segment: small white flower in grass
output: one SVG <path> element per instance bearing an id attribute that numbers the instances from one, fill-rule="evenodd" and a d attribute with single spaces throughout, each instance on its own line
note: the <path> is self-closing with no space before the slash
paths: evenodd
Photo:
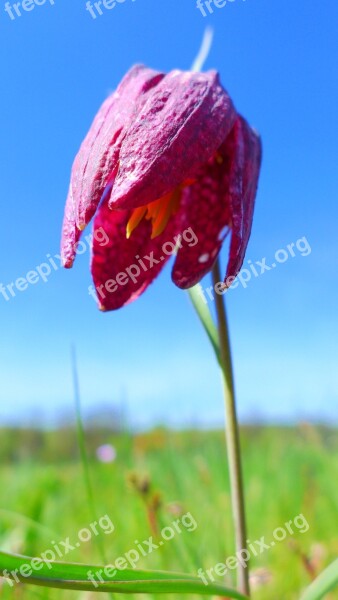
<path id="1" fill-rule="evenodd" d="M 96 451 L 96 455 L 99 461 L 103 463 L 111 463 L 115 461 L 117 454 L 116 449 L 110 444 L 105 444 L 100 446 L 99 446 Z"/>

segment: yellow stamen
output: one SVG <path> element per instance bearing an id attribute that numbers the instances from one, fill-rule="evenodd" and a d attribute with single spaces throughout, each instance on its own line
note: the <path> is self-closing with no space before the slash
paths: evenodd
<path id="1" fill-rule="evenodd" d="M 155 238 L 162 233 L 165 229 L 171 216 L 177 211 L 181 194 L 180 188 L 178 188 L 171 194 L 169 194 L 162 199 L 161 205 L 161 209 L 160 209 L 152 223 L 152 232 L 151 239 Z"/>
<path id="2" fill-rule="evenodd" d="M 155 220 L 159 213 L 161 209 L 163 198 L 159 199 L 161 200 L 157 200 L 147 205 L 147 212 L 146 219 L 149 220 Z"/>
<path id="3" fill-rule="evenodd" d="M 181 195 L 181 187 L 177 187 L 174 191 L 147 205 L 134 209 L 127 224 L 126 233 L 127 240 L 129 239 L 133 231 L 139 224 L 143 218 L 152 222 L 152 230 L 151 239 L 153 239 L 160 235 L 165 229 L 172 215 L 175 214 L 178 208 Z"/>
<path id="4" fill-rule="evenodd" d="M 127 239 L 129 239 L 132 233 L 137 226 L 138 226 L 142 219 L 145 215 L 147 211 L 147 206 L 141 206 L 143 207 L 136 208 L 133 212 L 127 224 L 126 235 Z"/>

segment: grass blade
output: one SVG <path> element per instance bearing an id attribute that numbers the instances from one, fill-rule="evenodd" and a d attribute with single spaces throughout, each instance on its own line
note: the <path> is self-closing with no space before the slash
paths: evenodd
<path id="1" fill-rule="evenodd" d="M 113 577 L 108 577 L 103 574 L 103 569 L 99 567 L 79 564 L 54 562 L 47 563 L 40 561 L 39 570 L 36 569 L 30 573 L 27 566 L 31 565 L 32 558 L 0 552 L 0 575 L 8 578 L 11 572 L 16 572 L 18 578 L 23 583 L 53 588 L 97 592 L 137 593 L 164 594 L 170 593 L 179 594 L 216 595 L 239 600 L 248 600 L 245 596 L 220 584 L 211 583 L 207 586 L 197 577 L 190 575 L 157 571 L 145 571 L 129 569 L 120 571 Z M 87 577 L 90 571 L 95 576 L 97 588 Z M 21 568 L 29 576 L 23 576 L 20 572 Z M 98 574 L 100 574 L 103 581 L 99 580 Z"/>
<path id="2" fill-rule="evenodd" d="M 71 350 L 74 396 L 76 416 L 77 432 L 78 442 L 84 477 L 84 481 L 86 489 L 89 509 L 93 521 L 97 521 L 97 511 L 91 478 L 90 469 L 85 439 L 85 432 L 81 412 L 81 405 L 79 381 L 75 346 L 72 346 Z M 104 547 L 99 535 L 96 540 L 101 559 L 105 563 L 107 563 Z"/>
<path id="3" fill-rule="evenodd" d="M 41 533 L 41 535 L 48 536 L 50 539 L 50 536 L 56 537 L 60 534 L 53 530 L 48 527 L 43 525 L 34 519 L 28 517 L 17 512 L 6 509 L 0 508 L 0 519 L 4 521 L 8 519 L 11 523 L 16 522 L 20 523 L 23 525 L 28 526 L 35 529 Z"/>
<path id="4" fill-rule="evenodd" d="M 301 596 L 301 600 L 319 600 L 325 597 L 326 595 L 337 587 L 338 587 L 338 559 L 337 559 L 327 567 L 315 580 L 305 591 L 303 595 Z"/>

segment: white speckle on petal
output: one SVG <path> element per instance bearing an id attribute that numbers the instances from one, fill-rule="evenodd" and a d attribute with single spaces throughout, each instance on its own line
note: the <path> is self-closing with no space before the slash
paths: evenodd
<path id="1" fill-rule="evenodd" d="M 209 253 L 204 253 L 206 254 L 202 254 L 198 259 L 198 262 L 203 263 L 207 262 L 208 261 L 210 256 Z"/>

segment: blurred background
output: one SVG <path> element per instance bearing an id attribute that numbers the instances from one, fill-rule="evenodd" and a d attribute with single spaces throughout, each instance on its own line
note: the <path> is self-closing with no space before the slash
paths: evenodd
<path id="1" fill-rule="evenodd" d="M 244 267 L 266 258 L 268 266 L 276 261 L 276 253 L 295 243 L 295 252 L 274 268 L 227 293 L 239 413 L 243 428 L 244 464 L 249 503 L 249 534 L 259 537 L 303 510 L 311 526 L 308 534 L 255 562 L 259 598 L 291 599 L 338 550 L 332 530 L 336 508 L 338 387 L 337 240 L 337 88 L 334 76 L 337 54 L 335 31 L 338 9 L 335 0 L 273 3 L 267 0 L 233 0 L 205 15 L 192 0 L 126 0 L 109 9 L 87 10 L 85 0 L 46 2 L 27 11 L 0 0 L 1 53 L 0 142 L 2 229 L 0 239 L 1 380 L 0 387 L 1 487 L 0 546 L 33 554 L 51 538 L 31 523 L 39 522 L 65 535 L 89 519 L 74 427 L 74 410 L 70 347 L 76 344 L 83 418 L 87 428 L 88 453 L 95 466 L 95 484 L 101 511 L 112 511 L 125 537 L 116 534 L 114 552 L 144 532 L 140 524 L 148 506 L 130 474 L 149 477 L 163 496 L 160 509 L 168 520 L 174 503 L 194 509 L 199 522 L 196 565 L 213 565 L 231 550 L 231 525 L 226 463 L 223 454 L 223 405 L 219 373 L 210 346 L 185 294 L 171 283 L 169 266 L 138 301 L 117 312 L 100 314 L 87 290 L 91 284 L 88 247 L 70 272 L 60 268 L 58 256 L 61 225 L 73 159 L 99 106 L 134 63 L 144 63 L 159 70 L 189 69 L 198 50 L 206 25 L 214 27 L 215 39 L 204 69 L 216 68 L 236 107 L 262 135 L 264 154 L 253 229 Z M 55 261 L 47 277 L 21 291 L 11 285 L 43 263 Z M 77 594 L 46 591 L 38 593 L 45 598 L 74 598 Z M 96 450 L 107 443 L 114 448 L 107 464 Z M 174 552 L 168 553 L 164 567 L 183 568 Z M 93 560 L 96 550 L 91 547 L 71 558 Z M 4 588 L 8 598 L 29 594 Z M 192 553 L 181 543 L 189 569 Z M 229 537 L 214 542 L 222 526 Z M 145 566 L 162 567 L 159 557 Z M 285 582 L 285 569 L 295 574 Z M 29 525 L 13 513 L 33 520 Z M 119 493 L 126 495 L 122 508 Z"/>

